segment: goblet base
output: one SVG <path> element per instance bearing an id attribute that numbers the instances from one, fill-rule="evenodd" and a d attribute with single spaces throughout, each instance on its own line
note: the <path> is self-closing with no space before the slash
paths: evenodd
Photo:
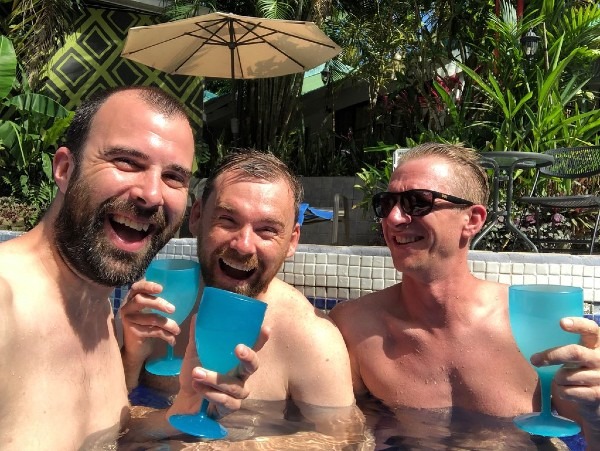
<path id="1" fill-rule="evenodd" d="M 579 433 L 581 429 L 577 423 L 569 419 L 556 415 L 543 415 L 539 413 L 533 413 L 521 415 L 514 418 L 513 421 L 519 428 L 533 435 L 552 437 L 563 437 L 575 435 Z"/>
<path id="2" fill-rule="evenodd" d="M 172 415 L 168 420 L 171 425 L 177 429 L 185 433 L 199 438 L 212 439 L 222 439 L 227 436 L 228 432 L 226 428 L 225 428 L 216 421 L 203 414 L 191 415 L 180 415 Z"/>
<path id="3" fill-rule="evenodd" d="M 183 360 L 180 358 L 161 358 L 159 359 L 153 360 L 146 363 L 145 368 L 147 371 L 155 375 L 162 376 L 179 376 Z"/>

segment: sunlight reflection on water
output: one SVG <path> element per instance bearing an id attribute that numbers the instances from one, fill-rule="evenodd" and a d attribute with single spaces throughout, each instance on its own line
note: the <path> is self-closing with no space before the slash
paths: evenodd
<path id="1" fill-rule="evenodd" d="M 568 451 L 567 444 L 557 439 L 533 438 L 513 425 L 512 419 L 491 417 L 458 409 L 429 410 L 419 409 L 403 409 L 392 412 L 373 399 L 367 399 L 359 402 L 362 413 L 327 426 L 307 422 L 299 413 L 299 409 L 292 402 L 250 402 L 240 411 L 220 421 L 229 429 L 230 433 L 227 439 L 218 441 L 203 441 L 184 435 L 154 442 L 136 443 L 121 442 L 119 446 L 120 451 L 147 450 L 165 451 L 186 450 L 290 450 L 306 451 L 311 450 L 372 451 L 453 450 L 556 450 Z M 142 416 L 153 408 L 135 407 L 132 414 Z"/>

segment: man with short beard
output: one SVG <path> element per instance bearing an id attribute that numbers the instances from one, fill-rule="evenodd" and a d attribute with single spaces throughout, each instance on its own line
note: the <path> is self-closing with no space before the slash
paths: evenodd
<path id="1" fill-rule="evenodd" d="M 53 162 L 53 175 L 58 188 L 56 197 L 38 225 L 28 232 L 0 245 L 0 441 L 3 450 L 65 450 L 96 449 L 114 443 L 130 414 L 120 350 L 117 341 L 109 296 L 114 287 L 135 281 L 142 276 L 148 263 L 180 226 L 185 211 L 194 152 L 193 134 L 184 109 L 177 101 L 159 89 L 146 87 L 129 87 L 101 93 L 81 105 L 67 131 L 65 144 L 56 151 Z M 193 389 L 185 393 L 194 396 Z"/>
<path id="2" fill-rule="evenodd" d="M 326 315 L 315 309 L 299 291 L 276 277 L 285 259 L 293 255 L 298 244 L 300 233 L 298 213 L 304 190 L 299 181 L 280 160 L 269 154 L 250 150 L 228 154 L 208 178 L 201 198 L 193 204 L 190 215 L 190 229 L 197 238 L 203 285 L 217 287 L 260 299 L 268 304 L 264 325 L 270 331 L 268 341 L 257 353 L 260 365 L 256 372 L 248 377 L 244 386 L 249 392 L 248 400 L 275 401 L 293 400 L 306 418 L 326 427 L 328 416 L 339 420 L 355 413 L 348 355 L 341 335 Z M 128 297 L 127 305 L 122 312 L 125 328 L 135 332 L 144 331 L 144 336 L 171 337 L 174 327 L 166 321 L 160 330 L 147 327 L 157 323 L 150 319 L 158 315 L 146 314 L 144 319 L 129 313 L 148 308 L 160 308 L 166 311 L 164 301 L 159 298 L 154 284 L 142 281 L 133 285 Z M 198 410 L 199 402 L 191 407 L 179 395 L 168 413 L 191 413 Z M 139 371 L 128 373 L 128 380 L 133 386 L 138 383 Z M 139 368 L 152 350 L 149 340 L 145 353 L 139 355 Z M 207 376 L 201 371 L 194 371 L 194 381 L 203 382 Z M 318 410 L 318 420 L 309 405 L 330 408 Z"/>

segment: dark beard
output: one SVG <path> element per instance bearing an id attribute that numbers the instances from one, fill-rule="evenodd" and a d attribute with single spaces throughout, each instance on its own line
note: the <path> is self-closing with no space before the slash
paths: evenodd
<path id="1" fill-rule="evenodd" d="M 170 239 L 181 224 L 183 217 L 177 223 L 168 227 L 163 208 L 143 209 L 129 201 L 120 200 L 115 198 L 108 199 L 95 209 L 91 199 L 91 188 L 75 174 L 74 179 L 68 188 L 62 205 L 54 224 L 54 234 L 57 247 L 63 259 L 76 271 L 87 278 L 100 285 L 113 287 L 128 284 L 140 279 L 151 260 Z M 155 225 L 150 241 L 145 250 L 135 253 L 127 252 L 114 247 L 104 235 L 104 223 L 109 212 L 129 213 L 152 221 Z"/>

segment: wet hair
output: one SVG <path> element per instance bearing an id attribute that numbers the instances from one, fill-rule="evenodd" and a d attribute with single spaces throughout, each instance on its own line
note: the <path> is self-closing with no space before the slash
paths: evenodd
<path id="1" fill-rule="evenodd" d="M 245 180 L 254 180 L 258 179 L 270 182 L 275 182 L 281 180 L 285 181 L 291 190 L 294 198 L 295 222 L 298 222 L 298 216 L 299 206 L 303 199 L 304 193 L 303 187 L 299 180 L 291 171 L 286 164 L 271 153 L 262 152 L 252 149 L 236 149 L 223 157 L 216 168 L 211 172 L 206 181 L 202 195 L 202 204 L 204 205 L 215 188 L 215 181 L 222 174 L 228 172 L 237 171 L 241 172 L 240 177 Z"/>
<path id="2" fill-rule="evenodd" d="M 181 102 L 174 97 L 159 88 L 150 86 L 124 86 L 101 91 L 94 94 L 89 98 L 83 101 L 77 109 L 73 118 L 65 134 L 63 145 L 68 148 L 74 156 L 76 167 L 81 160 L 82 152 L 89 134 L 93 120 L 95 116 L 103 104 L 111 97 L 116 94 L 124 92 L 131 92 L 135 94 L 155 111 L 167 117 L 178 117 L 185 118 L 189 125 L 189 119 L 185 108 Z"/>
<path id="3" fill-rule="evenodd" d="M 447 161 L 455 167 L 453 182 L 456 192 L 450 193 L 481 205 L 487 205 L 490 192 L 488 176 L 484 168 L 481 166 L 479 154 L 473 149 L 466 147 L 461 144 L 424 143 L 413 147 L 401 156 L 398 162 L 398 167 L 408 161 L 431 156 L 438 157 Z"/>

